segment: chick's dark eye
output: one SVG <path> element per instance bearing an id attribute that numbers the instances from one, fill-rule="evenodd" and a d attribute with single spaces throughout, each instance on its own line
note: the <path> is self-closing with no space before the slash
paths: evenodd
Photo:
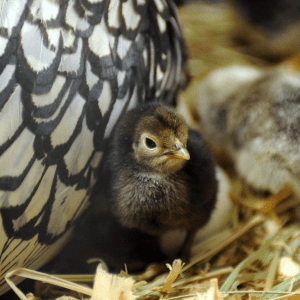
<path id="1" fill-rule="evenodd" d="M 147 148 L 152 150 L 156 148 L 156 143 L 152 140 L 148 138 L 145 138 L 145 144 Z"/>

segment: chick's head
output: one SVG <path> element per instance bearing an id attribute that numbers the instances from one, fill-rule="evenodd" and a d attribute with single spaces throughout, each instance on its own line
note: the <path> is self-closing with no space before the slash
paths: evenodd
<path id="1" fill-rule="evenodd" d="M 136 127 L 133 146 L 135 159 L 140 163 L 155 171 L 166 172 L 175 172 L 183 167 L 184 163 L 189 160 L 190 156 L 186 148 L 188 136 L 188 127 L 184 119 L 171 108 L 163 107 L 158 107 L 150 114 L 145 115 L 144 117 L 140 119 Z"/>

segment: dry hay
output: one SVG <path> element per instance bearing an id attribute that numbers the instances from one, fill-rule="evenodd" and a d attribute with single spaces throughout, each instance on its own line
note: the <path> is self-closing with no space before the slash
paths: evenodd
<path id="1" fill-rule="evenodd" d="M 101 299 L 113 300 L 122 299 L 126 300 L 135 299 L 202 299 L 210 300 L 233 299 L 295 299 L 299 296 L 291 292 L 300 288 L 299 240 L 300 234 L 300 227 L 296 220 L 296 213 L 300 203 L 293 196 L 289 196 L 267 215 L 237 204 L 234 211 L 232 228 L 227 228 L 203 242 L 193 245 L 197 250 L 188 265 L 183 265 L 180 260 L 175 260 L 172 266 L 168 266 L 170 270 L 160 275 L 162 266 L 150 265 L 145 272 L 137 276 L 129 276 L 126 271 L 118 275 L 108 274 L 100 264 L 97 270 L 96 279 L 91 276 L 69 276 L 67 281 L 50 275 L 24 269 L 18 269 L 7 275 L 8 280 L 13 275 L 22 276 L 59 286 L 81 293 L 87 296 L 72 294 L 75 299 L 87 299 L 90 295 L 92 300 Z M 56 299 L 65 300 L 74 298 L 63 298 L 54 296 L 61 293 L 66 295 L 66 291 L 59 290 L 44 284 L 39 283 L 40 288 L 36 290 L 41 298 L 35 298 L 31 295 L 25 296 L 18 291 L 20 299 Z M 81 281 L 94 281 L 94 289 L 72 283 L 68 280 Z M 260 202 L 265 200 L 253 198 L 253 202 Z M 41 287 L 47 290 L 47 295 L 42 292 Z M 242 218 L 249 221 L 240 221 Z M 240 184 L 235 183 L 235 187 Z"/>

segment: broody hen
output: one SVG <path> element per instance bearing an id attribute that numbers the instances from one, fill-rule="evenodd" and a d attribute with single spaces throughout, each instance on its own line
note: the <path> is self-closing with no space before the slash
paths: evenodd
<path id="1" fill-rule="evenodd" d="M 109 154 L 104 167 L 108 181 L 106 188 L 107 197 L 111 202 L 111 210 L 123 226 L 138 229 L 150 235 L 157 236 L 160 240 L 170 231 L 179 229 L 186 232 L 186 240 L 182 254 L 188 255 L 190 245 L 197 230 L 207 224 L 216 208 L 217 182 L 215 171 L 216 166 L 207 146 L 199 133 L 193 130 L 189 129 L 183 118 L 171 108 L 158 103 L 149 103 L 137 107 L 127 112 L 115 127 L 108 149 Z"/>
<path id="2" fill-rule="evenodd" d="M 67 0 L 63 1 L 53 0 L 1 0 L 0 5 L 0 126 L 1 130 L 0 141 L 0 294 L 9 289 L 4 280 L 5 273 L 11 269 L 21 267 L 38 268 L 54 256 L 60 249 L 69 236 L 74 222 L 88 205 L 93 187 L 97 181 L 98 168 L 106 142 L 117 120 L 126 110 L 151 99 L 173 103 L 176 91 L 185 84 L 185 52 L 177 12 L 172 0 Z"/>

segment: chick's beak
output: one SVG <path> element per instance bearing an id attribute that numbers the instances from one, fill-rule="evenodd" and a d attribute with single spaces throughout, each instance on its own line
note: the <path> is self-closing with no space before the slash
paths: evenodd
<path id="1" fill-rule="evenodd" d="M 182 159 L 188 160 L 190 159 L 190 155 L 189 153 L 183 144 L 178 140 L 176 140 L 175 147 L 177 150 L 173 152 L 173 156 L 174 155 Z"/>

